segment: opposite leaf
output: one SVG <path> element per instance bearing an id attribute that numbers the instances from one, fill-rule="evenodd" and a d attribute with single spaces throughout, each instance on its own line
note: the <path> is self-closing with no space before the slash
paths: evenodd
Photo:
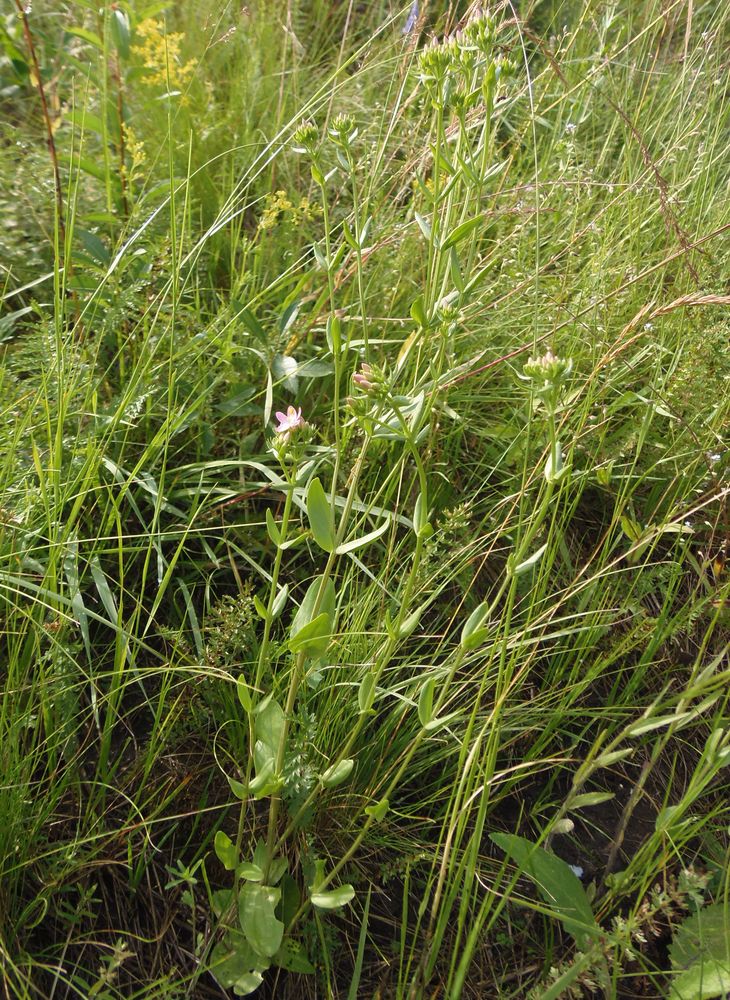
<path id="1" fill-rule="evenodd" d="M 600 932 L 596 922 L 586 893 L 578 878 L 567 863 L 524 838 L 506 833 L 491 834 L 492 841 L 511 857 L 520 870 L 533 881 L 542 897 L 573 936 L 581 949 L 585 949 Z"/>
<path id="2" fill-rule="evenodd" d="M 311 482 L 307 491 L 306 506 L 312 534 L 319 547 L 328 553 L 333 551 L 335 542 L 334 527 L 331 507 L 319 478 L 315 478 Z"/>

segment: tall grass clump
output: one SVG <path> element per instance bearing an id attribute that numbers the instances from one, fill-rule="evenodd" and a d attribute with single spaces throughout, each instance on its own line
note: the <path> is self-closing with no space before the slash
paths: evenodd
<path id="1" fill-rule="evenodd" d="M 0 21 L 2 381 L 0 564 L 0 983 L 6 1000 L 247 996 L 378 998 L 720 997 L 730 989 L 727 502 L 728 480 L 728 11 L 712 2 L 470 4 L 297 2 L 262 4 L 19 0 Z"/>

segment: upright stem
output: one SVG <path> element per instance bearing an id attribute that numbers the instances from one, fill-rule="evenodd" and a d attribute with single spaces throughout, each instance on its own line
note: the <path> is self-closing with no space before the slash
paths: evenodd
<path id="1" fill-rule="evenodd" d="M 369 361 L 369 354 L 368 333 L 364 293 L 362 249 L 362 226 L 355 166 L 351 151 L 348 147 L 347 153 L 353 193 L 355 240 L 357 245 L 356 250 L 358 294 L 361 318 L 364 354 L 365 360 Z"/>
<path id="2" fill-rule="evenodd" d="M 127 193 L 126 164 L 123 91 L 121 68 L 118 52 L 114 59 L 112 72 L 115 81 L 116 93 L 117 114 L 119 127 L 119 137 L 118 152 L 122 207 L 125 218 L 129 215 L 129 203 Z"/>
<path id="3" fill-rule="evenodd" d="M 63 196 L 57 153 L 52 122 L 41 74 L 40 67 L 33 38 L 25 8 L 21 0 L 14 0 L 23 27 L 23 31 L 34 71 L 35 80 L 40 100 L 45 125 L 47 145 L 53 170 L 56 213 L 59 237 L 59 262 L 62 267 L 65 255 L 65 241 L 66 235 Z"/>

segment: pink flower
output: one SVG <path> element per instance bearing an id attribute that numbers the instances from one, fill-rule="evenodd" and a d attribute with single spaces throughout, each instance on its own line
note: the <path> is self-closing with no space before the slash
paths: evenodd
<path id="1" fill-rule="evenodd" d="M 289 406 L 286 412 L 277 411 L 275 415 L 279 423 L 275 430 L 277 434 L 282 435 L 284 440 L 288 440 L 292 432 L 303 426 L 305 422 L 302 416 L 302 412 L 301 408 L 297 409 L 293 406 Z"/>

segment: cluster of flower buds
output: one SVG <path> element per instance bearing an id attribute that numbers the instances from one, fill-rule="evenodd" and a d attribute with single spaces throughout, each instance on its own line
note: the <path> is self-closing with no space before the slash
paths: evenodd
<path id="1" fill-rule="evenodd" d="M 310 121 L 303 121 L 294 133 L 292 137 L 292 147 L 295 152 L 309 155 L 314 157 L 317 151 L 319 143 L 319 132 L 315 125 Z"/>
<path id="2" fill-rule="evenodd" d="M 523 368 L 524 376 L 535 383 L 535 393 L 546 402 L 548 409 L 554 411 L 559 399 L 563 384 L 567 379 L 572 369 L 572 360 L 560 358 L 549 349 L 541 358 L 530 358 Z"/>
<path id="3" fill-rule="evenodd" d="M 546 353 L 539 358 L 530 358 L 524 366 L 523 371 L 527 377 L 537 382 L 548 382 L 552 384 L 559 383 L 566 379 L 572 368 L 572 360 L 559 358 L 549 348 Z"/>
<path id="4" fill-rule="evenodd" d="M 439 321 L 445 328 L 452 329 L 459 325 L 462 319 L 462 312 L 454 300 L 454 295 L 451 294 L 439 300 L 436 307 L 436 316 Z"/>
<path id="5" fill-rule="evenodd" d="M 371 419 L 374 411 L 373 404 L 380 404 L 388 398 L 388 381 L 383 370 L 377 366 L 363 362 L 358 370 L 352 376 L 353 388 L 358 391 L 355 395 L 348 397 L 347 404 L 357 419 L 365 426 L 371 426 Z"/>
<path id="6" fill-rule="evenodd" d="M 434 106 L 444 108 L 451 105 L 460 117 L 478 100 L 480 88 L 487 103 L 492 103 L 497 82 L 514 74 L 515 67 L 511 60 L 502 56 L 494 57 L 494 49 L 497 27 L 494 18 L 479 8 L 463 28 L 439 41 L 435 39 L 421 52 L 419 59 L 419 77 L 428 91 Z M 481 82 L 477 77 L 481 69 Z"/>
<path id="7" fill-rule="evenodd" d="M 457 32 L 457 37 L 463 49 L 479 52 L 486 56 L 491 54 L 496 35 L 496 21 L 492 16 L 478 7 L 472 14 L 464 28 Z"/>
<path id="8" fill-rule="evenodd" d="M 337 146 L 343 149 L 348 149 L 357 137 L 358 131 L 356 124 L 352 116 L 345 114 L 340 114 L 333 119 L 328 129 L 328 135 L 332 142 Z"/>
<path id="9" fill-rule="evenodd" d="M 374 395 L 381 395 L 386 385 L 386 380 L 384 372 L 379 368 L 373 365 L 363 362 L 360 367 L 360 370 L 353 374 L 352 379 L 354 386 L 361 390 L 362 392 Z"/>

